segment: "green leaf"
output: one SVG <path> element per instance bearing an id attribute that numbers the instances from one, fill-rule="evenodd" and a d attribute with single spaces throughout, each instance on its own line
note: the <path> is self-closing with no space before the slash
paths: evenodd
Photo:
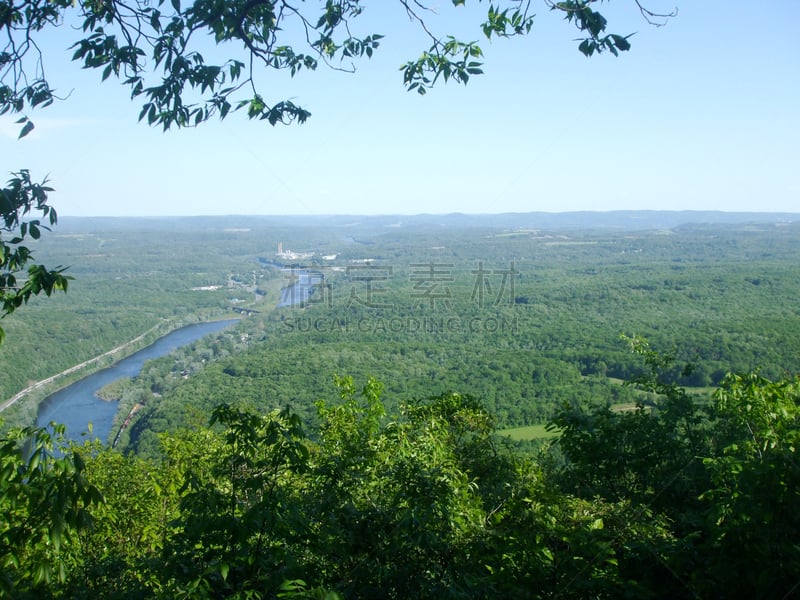
<path id="1" fill-rule="evenodd" d="M 23 127 L 19 134 L 18 139 L 20 139 L 28 135 L 34 128 L 34 124 L 31 120 L 27 120 L 26 124 Z"/>
<path id="2" fill-rule="evenodd" d="M 631 49 L 631 45 L 627 38 L 622 36 L 612 34 L 612 38 L 617 48 L 621 51 L 627 51 Z"/>

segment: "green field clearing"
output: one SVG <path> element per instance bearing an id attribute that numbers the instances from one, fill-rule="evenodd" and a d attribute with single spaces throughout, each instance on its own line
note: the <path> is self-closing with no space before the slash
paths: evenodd
<path id="1" fill-rule="evenodd" d="M 506 436 L 516 441 L 525 440 L 544 439 L 548 439 L 556 437 L 560 433 L 556 430 L 548 431 L 545 424 L 541 424 L 527 426 L 507 429 L 498 431 L 500 435 Z"/>
<path id="2" fill-rule="evenodd" d="M 535 425 L 504 429 L 497 432 L 501 435 L 506 436 L 516 441 L 542 439 L 549 439 L 559 436 L 559 430 L 548 431 L 546 424 L 537 424 Z M 633 410 L 637 407 L 635 403 L 619 403 L 611 406 L 611 409 L 616 412 L 620 412 Z"/>

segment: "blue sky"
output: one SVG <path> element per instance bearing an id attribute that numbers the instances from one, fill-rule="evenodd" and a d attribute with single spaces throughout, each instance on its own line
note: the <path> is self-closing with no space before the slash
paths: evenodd
<path id="1" fill-rule="evenodd" d="M 358 63 L 355 75 L 321 70 L 291 78 L 265 70 L 257 79 L 267 100 L 291 98 L 313 112 L 306 125 L 274 128 L 238 115 L 191 130 L 163 132 L 137 123 L 139 106 L 130 102 L 126 88 L 69 64 L 70 30 L 51 31 L 42 40 L 48 74 L 68 100 L 28 115 L 37 123 L 33 134 L 18 142 L 10 118 L 0 122 L 0 160 L 7 171 L 29 167 L 36 177 L 48 176 L 56 190 L 51 199 L 61 215 L 353 214 L 477 213 L 636 209 L 755 211 L 800 211 L 800 47 L 796 43 L 800 4 L 797 0 L 752 1 L 676 0 L 680 14 L 664 28 L 647 26 L 631 1 L 614 0 L 601 8 L 613 33 L 634 34 L 630 53 L 588 59 L 577 53 L 576 31 L 536 1 L 534 30 L 528 38 L 483 42 L 485 75 L 474 78 L 468 86 L 442 85 L 423 97 L 404 91 L 399 65 L 427 47 L 424 38 L 395 1 L 369 1 L 357 30 L 387 36 L 373 60 Z M 479 21 L 488 4 L 458 10 L 445 0 L 432 0 L 440 13 L 429 22 L 439 33 L 457 32 L 467 39 L 480 39 Z M 670 11 L 675 4 L 653 0 L 650 7 Z"/>

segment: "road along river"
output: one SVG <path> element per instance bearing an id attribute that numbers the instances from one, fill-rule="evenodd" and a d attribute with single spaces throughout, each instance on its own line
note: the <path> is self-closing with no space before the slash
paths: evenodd
<path id="1" fill-rule="evenodd" d="M 145 361 L 163 356 L 178 348 L 191 343 L 207 335 L 221 330 L 239 321 L 233 319 L 191 325 L 176 330 L 161 338 L 151 345 L 121 360 L 108 368 L 88 376 L 49 396 L 39 406 L 37 425 L 44 426 L 53 421 L 67 425 L 67 437 L 79 442 L 85 438 L 82 434 L 88 431 L 88 424 L 92 422 L 93 430 L 91 437 L 107 442 L 118 406 L 117 402 L 103 401 L 95 393 L 106 385 L 118 379 L 138 375 Z"/>

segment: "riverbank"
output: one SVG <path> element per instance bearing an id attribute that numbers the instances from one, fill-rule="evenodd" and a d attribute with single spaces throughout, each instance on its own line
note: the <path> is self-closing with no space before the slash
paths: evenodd
<path id="1" fill-rule="evenodd" d="M 4 411 L 15 404 L 30 393 L 43 387 L 57 382 L 61 379 L 69 375 L 80 371 L 85 368 L 98 364 L 106 358 L 111 358 L 113 362 L 125 357 L 120 355 L 137 343 L 147 338 L 147 336 L 157 331 L 163 325 L 160 323 L 155 326 L 143 334 L 102 354 L 60 372 L 43 380 L 36 382 L 20 391 L 11 398 L 0 405 L 0 414 Z M 57 391 L 57 388 L 51 392 Z M 129 354 L 133 354 L 132 350 Z"/>
<path id="2" fill-rule="evenodd" d="M 239 322 L 239 319 L 225 319 L 187 325 L 166 334 L 144 348 L 106 368 L 87 376 L 46 398 L 38 407 L 37 426 L 44 427 L 53 421 L 65 425 L 68 438 L 79 443 L 86 439 L 98 439 L 105 443 L 113 436 L 112 430 L 119 425 L 116 420 L 130 413 L 130 402 L 147 403 L 142 394 L 123 394 L 125 401 L 111 402 L 99 398 L 97 391 L 115 381 L 136 379 L 148 362 L 170 355 L 177 350 L 209 335 L 214 334 Z M 147 388 L 149 396 L 149 383 Z"/>
<path id="3" fill-rule="evenodd" d="M 101 354 L 27 386 L 12 397 L 0 404 L 0 417 L 4 420 L 3 427 L 30 426 L 36 422 L 40 404 L 48 397 L 82 379 L 108 368 L 152 344 L 161 338 L 186 326 L 230 320 L 231 316 L 221 315 L 219 317 L 199 322 L 189 322 L 185 319 L 161 318 L 160 322 L 140 335 Z"/>

